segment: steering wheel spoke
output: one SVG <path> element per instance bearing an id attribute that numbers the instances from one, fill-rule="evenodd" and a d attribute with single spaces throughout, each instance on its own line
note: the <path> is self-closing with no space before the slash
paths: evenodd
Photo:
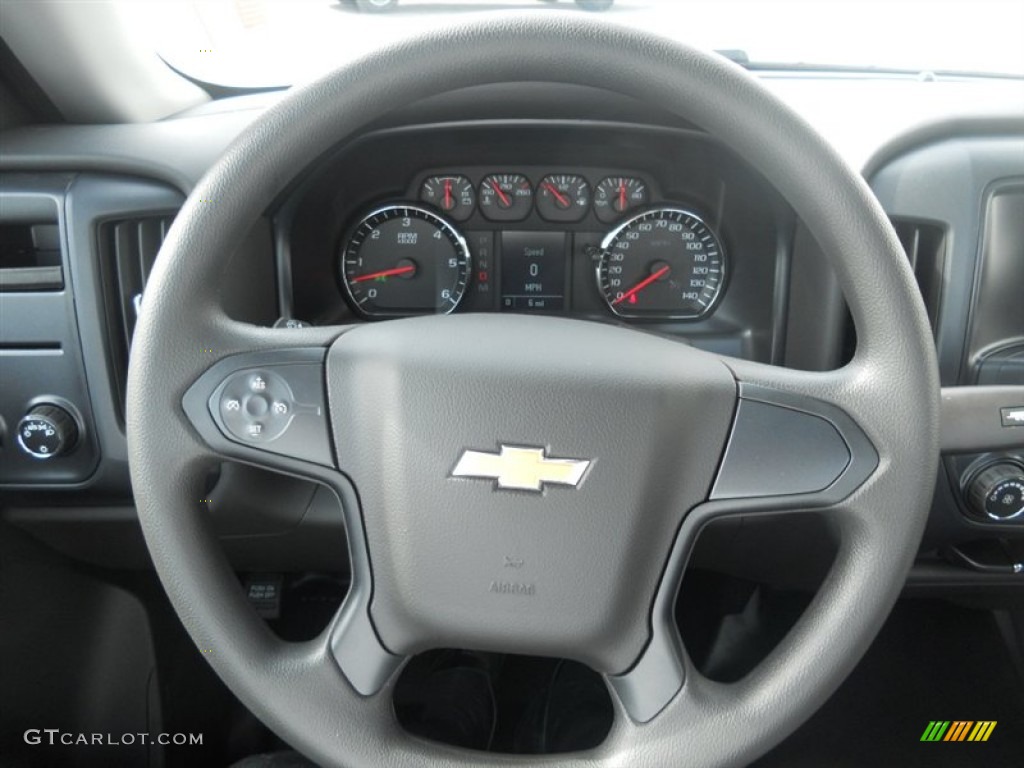
<path id="1" fill-rule="evenodd" d="M 738 386 L 737 409 L 723 459 L 709 497 L 708 513 L 805 510 L 832 507 L 849 496 L 871 476 L 879 464 L 879 453 L 859 423 L 847 411 L 853 400 L 845 397 L 849 381 L 857 376 L 851 371 L 807 373 L 741 361 L 730 361 Z"/>
<path id="2" fill-rule="evenodd" d="M 675 621 L 675 604 L 680 584 L 697 530 L 685 525 L 676 538 L 653 603 L 651 617 L 651 638 L 636 662 L 629 670 L 619 675 L 607 675 L 606 679 L 624 711 L 634 723 L 645 724 L 656 718 L 683 689 L 685 681 L 695 674 L 684 649 Z"/>
<path id="3" fill-rule="evenodd" d="M 181 405 L 212 459 L 240 461 L 276 472 L 302 476 L 329 487 L 341 500 L 349 545 L 350 591 L 331 626 L 328 637 L 329 653 L 354 690 L 363 697 L 377 694 L 405 659 L 382 646 L 368 613 L 372 582 L 357 495 L 348 480 L 337 470 L 325 384 L 327 347 L 348 329 L 339 326 L 292 329 L 270 329 L 224 320 L 217 325 L 219 349 L 248 351 L 228 353 L 207 368 L 185 393 Z"/>
<path id="4" fill-rule="evenodd" d="M 219 349 L 231 350 L 204 370 L 186 391 L 182 399 L 182 406 L 189 420 L 209 449 L 220 456 L 295 474 L 320 474 L 308 465 L 333 469 L 336 465 L 330 431 L 330 422 L 325 387 L 326 346 L 345 330 L 338 327 L 307 329 L 269 329 L 232 322 L 218 329 Z"/>
<path id="5" fill-rule="evenodd" d="M 776 514 L 812 510 L 841 514 L 848 507 L 843 504 L 871 475 L 879 465 L 879 454 L 857 422 L 846 412 L 844 392 L 856 376 L 855 369 L 824 373 L 800 372 L 741 360 L 725 359 L 737 381 L 737 405 L 725 451 L 707 501 L 690 511 L 679 530 L 653 604 L 650 641 L 630 671 L 606 677 L 629 718 L 640 725 L 652 721 L 678 696 L 684 696 L 688 679 L 702 679 L 687 657 L 675 621 L 675 604 L 685 567 L 700 532 L 709 521 L 721 516 L 766 513 Z"/>

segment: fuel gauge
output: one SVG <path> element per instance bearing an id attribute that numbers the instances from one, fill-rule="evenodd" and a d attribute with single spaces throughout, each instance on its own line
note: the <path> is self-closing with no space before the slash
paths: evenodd
<path id="1" fill-rule="evenodd" d="M 585 216 L 590 204 L 590 189 L 587 180 L 578 175 L 554 174 L 545 177 L 538 186 L 536 196 L 536 206 L 539 213 L 545 220 L 555 222 L 567 222 L 578 221 Z"/>

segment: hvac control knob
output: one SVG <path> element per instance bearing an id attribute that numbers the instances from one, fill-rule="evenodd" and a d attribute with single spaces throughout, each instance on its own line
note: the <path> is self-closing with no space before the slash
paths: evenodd
<path id="1" fill-rule="evenodd" d="M 1005 521 L 1024 517 L 1024 468 L 1012 463 L 1001 463 L 992 466 L 982 472 L 971 482 L 968 492 L 968 502 L 975 513 L 990 520 Z"/>
<path id="2" fill-rule="evenodd" d="M 63 408 L 49 403 L 33 407 L 18 423 L 17 436 L 19 447 L 26 453 L 36 459 L 47 459 L 64 454 L 72 450 L 77 444 L 80 430 L 74 416 Z"/>

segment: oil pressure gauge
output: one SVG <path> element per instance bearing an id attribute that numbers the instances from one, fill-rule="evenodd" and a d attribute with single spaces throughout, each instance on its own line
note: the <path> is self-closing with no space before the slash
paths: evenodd
<path id="1" fill-rule="evenodd" d="M 596 187 L 593 207 L 597 218 L 603 222 L 608 223 L 619 220 L 626 214 L 647 204 L 649 197 L 647 184 L 639 178 L 620 176 L 604 178 Z"/>

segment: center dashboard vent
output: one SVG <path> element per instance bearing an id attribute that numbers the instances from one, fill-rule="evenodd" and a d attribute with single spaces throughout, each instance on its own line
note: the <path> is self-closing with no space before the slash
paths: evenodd
<path id="1" fill-rule="evenodd" d="M 142 302 L 145 286 L 159 250 L 174 219 L 174 212 L 128 218 L 105 222 L 99 226 L 100 265 L 104 283 L 108 335 L 112 359 L 115 384 L 119 391 L 118 403 L 124 403 L 128 360 L 133 333 Z"/>
<path id="2" fill-rule="evenodd" d="M 926 309 L 933 332 L 937 331 L 937 322 L 940 314 L 942 294 L 947 256 L 947 232 L 943 225 L 928 221 L 894 216 L 891 221 L 914 272 Z"/>

